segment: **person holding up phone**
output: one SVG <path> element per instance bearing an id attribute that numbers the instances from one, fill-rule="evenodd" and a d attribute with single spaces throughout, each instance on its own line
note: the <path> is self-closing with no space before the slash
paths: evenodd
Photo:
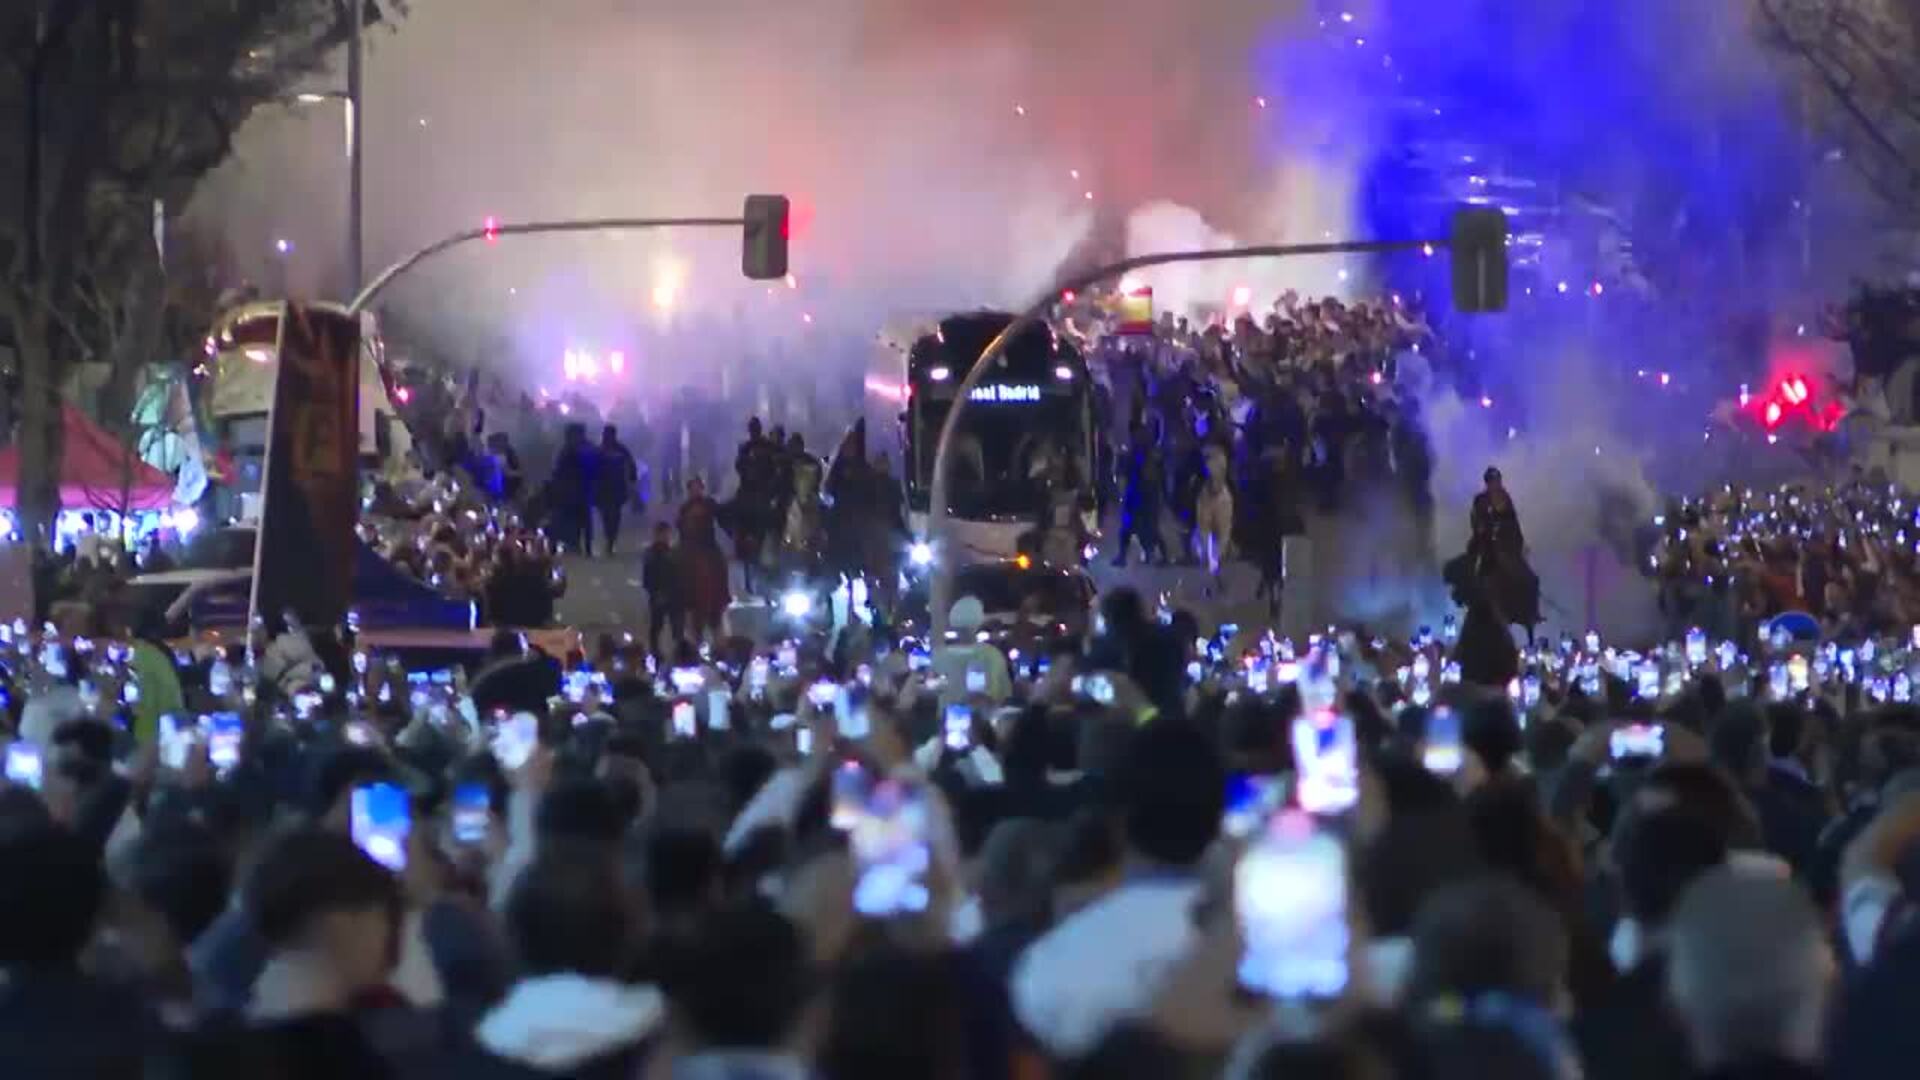
<path id="1" fill-rule="evenodd" d="M 982 696 L 997 707 L 1012 697 L 1013 686 L 1007 659 L 996 645 L 975 639 L 985 620 L 984 607 L 976 597 L 966 596 L 956 602 L 950 611 L 949 624 L 956 640 L 938 645 L 933 654 L 931 671 L 946 680 L 941 701 L 962 701 Z"/>

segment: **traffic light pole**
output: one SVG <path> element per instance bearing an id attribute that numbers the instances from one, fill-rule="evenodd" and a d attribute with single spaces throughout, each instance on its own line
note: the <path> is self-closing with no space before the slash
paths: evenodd
<path id="1" fill-rule="evenodd" d="M 612 218 L 497 224 L 458 232 L 417 250 L 386 268 L 354 296 L 347 307 L 350 314 L 358 314 L 381 292 L 397 278 L 425 260 L 465 243 L 502 236 L 562 233 L 628 231 L 674 228 L 741 227 L 748 223 L 744 217 L 683 217 L 679 218 Z"/>
<path id="2" fill-rule="evenodd" d="M 948 503 L 948 453 L 958 422 L 979 379 L 1018 336 L 1039 323 L 1064 291 L 1076 292 L 1134 271 L 1167 265 L 1335 254 L 1387 253 L 1421 249 L 1437 250 L 1453 247 L 1447 239 L 1428 240 L 1271 245 L 1148 254 L 1110 263 L 1059 282 L 1005 328 L 989 344 L 960 381 L 954 393 L 953 404 L 941 426 L 935 448 L 926 541 L 934 546 L 936 556 L 931 579 L 931 643 L 944 642 L 952 597 L 953 563 L 942 555 Z"/>

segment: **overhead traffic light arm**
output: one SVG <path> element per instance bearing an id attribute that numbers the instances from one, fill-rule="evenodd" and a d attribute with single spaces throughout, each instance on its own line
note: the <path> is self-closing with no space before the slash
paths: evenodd
<path id="1" fill-rule="evenodd" d="M 748 195 L 742 217 L 612 218 L 513 223 L 501 223 L 489 216 L 481 227 L 454 233 L 414 252 L 384 269 L 349 302 L 349 312 L 358 313 L 394 280 L 423 261 L 459 245 L 478 240 L 492 242 L 501 236 L 564 233 L 626 231 L 674 228 L 739 227 L 743 229 L 743 269 L 753 278 L 755 267 L 771 265 L 776 261 L 780 269 L 769 277 L 783 277 L 787 272 L 788 255 L 787 200 L 784 196 Z"/>

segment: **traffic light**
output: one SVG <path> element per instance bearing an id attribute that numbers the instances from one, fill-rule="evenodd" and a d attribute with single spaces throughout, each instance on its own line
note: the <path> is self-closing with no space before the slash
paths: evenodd
<path id="1" fill-rule="evenodd" d="M 789 270 L 790 202 L 784 195 L 748 195 L 744 201 L 743 272 L 750 280 L 767 280 L 784 279 Z"/>
<path id="2" fill-rule="evenodd" d="M 1455 310 L 1468 313 L 1505 311 L 1508 302 L 1509 272 L 1507 246 L 1507 220 L 1504 211 L 1494 207 L 1468 206 L 1455 210 L 1451 222 L 1452 297 Z"/>

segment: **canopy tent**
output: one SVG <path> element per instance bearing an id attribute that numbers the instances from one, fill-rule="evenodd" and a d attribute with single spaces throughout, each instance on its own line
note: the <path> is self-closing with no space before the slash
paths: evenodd
<path id="1" fill-rule="evenodd" d="M 70 405 L 62 403 L 64 449 L 60 480 L 61 504 L 67 509 L 123 511 L 163 509 L 171 505 L 175 480 L 146 463 Z M 19 447 L 10 446 L 0 451 L 0 506 L 18 506 Z"/>

